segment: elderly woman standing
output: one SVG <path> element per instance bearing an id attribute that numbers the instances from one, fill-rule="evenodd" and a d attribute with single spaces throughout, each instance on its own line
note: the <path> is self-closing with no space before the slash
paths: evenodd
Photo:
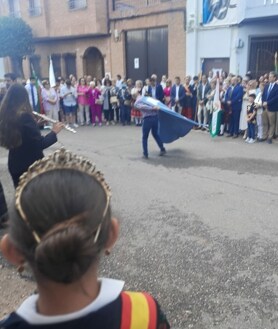
<path id="1" fill-rule="evenodd" d="M 55 89 L 51 87 L 49 81 L 45 80 L 42 83 L 43 87 L 41 92 L 43 103 L 43 105 L 46 116 L 57 121 L 59 120 L 58 115 L 59 110 L 58 101 L 58 95 Z"/>
<path id="2" fill-rule="evenodd" d="M 96 83 L 93 81 L 90 82 L 90 87 L 87 93 L 88 94 L 89 102 L 91 110 L 92 123 L 94 127 L 96 124 L 96 117 L 98 120 L 98 125 L 101 126 L 102 126 L 102 105 L 100 104 L 101 102 L 101 91 L 97 88 L 96 87 Z"/>
<path id="3" fill-rule="evenodd" d="M 108 79 L 107 78 L 104 82 L 104 86 L 103 97 L 104 98 L 103 105 L 103 109 L 106 125 L 109 126 L 111 122 L 113 126 L 114 124 L 114 111 L 112 107 L 111 100 L 111 94 L 112 84 L 110 80 Z"/>

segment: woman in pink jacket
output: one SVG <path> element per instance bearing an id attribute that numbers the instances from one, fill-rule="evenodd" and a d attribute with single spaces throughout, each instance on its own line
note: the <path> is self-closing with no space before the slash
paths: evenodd
<path id="1" fill-rule="evenodd" d="M 94 127 L 96 124 L 96 119 L 97 117 L 98 121 L 99 126 L 102 126 L 102 103 L 101 105 L 102 100 L 101 96 L 101 92 L 96 86 L 94 81 L 90 82 L 90 87 L 88 91 L 89 102 L 91 110 L 92 123 Z"/>

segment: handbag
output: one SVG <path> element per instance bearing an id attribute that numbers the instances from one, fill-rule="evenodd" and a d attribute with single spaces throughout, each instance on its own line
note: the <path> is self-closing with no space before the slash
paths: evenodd
<path id="1" fill-rule="evenodd" d="M 124 103 L 124 105 L 129 106 L 131 105 L 131 101 L 129 100 L 125 100 Z"/>
<path id="2" fill-rule="evenodd" d="M 99 105 L 103 105 L 104 101 L 104 98 L 101 94 L 98 99 L 96 99 L 95 103 Z"/>
<path id="3" fill-rule="evenodd" d="M 111 96 L 110 99 L 110 104 L 113 104 L 118 103 L 118 99 L 117 96 Z"/>
<path id="4" fill-rule="evenodd" d="M 104 103 L 103 99 L 98 99 L 94 102 L 99 105 L 103 105 L 103 101 Z"/>

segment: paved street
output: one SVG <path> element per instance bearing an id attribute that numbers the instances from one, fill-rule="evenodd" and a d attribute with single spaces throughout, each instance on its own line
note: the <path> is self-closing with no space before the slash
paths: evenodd
<path id="1" fill-rule="evenodd" d="M 160 302 L 174 328 L 185 328 L 208 329 L 212 328 L 267 329 L 278 328 L 278 220 L 277 216 L 278 178 L 278 141 L 272 145 L 262 144 L 247 145 L 241 139 L 233 140 L 226 138 L 211 139 L 206 132 L 194 131 L 185 138 L 166 146 L 168 151 L 166 157 L 159 157 L 157 148 L 150 136 L 150 160 L 141 159 L 141 128 L 116 126 L 97 128 L 78 128 L 78 135 L 61 132 L 60 141 L 50 151 L 63 144 L 67 148 L 93 159 L 104 173 L 113 191 L 112 207 L 121 224 L 121 235 L 112 255 L 103 262 L 101 275 L 125 280 L 127 289 L 150 291 Z M 10 200 L 13 190 L 6 168 L 7 152 L 1 149 L 0 169 L 1 179 Z M 4 265 L 5 277 L 18 283 L 18 279 L 8 273 L 12 271 Z"/>

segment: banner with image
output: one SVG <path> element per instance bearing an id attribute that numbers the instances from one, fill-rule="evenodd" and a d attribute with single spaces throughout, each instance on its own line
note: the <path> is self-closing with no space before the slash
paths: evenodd
<path id="1" fill-rule="evenodd" d="M 237 18 L 238 10 L 238 0 L 203 0 L 203 25 L 208 26 L 219 26 L 236 24 L 238 20 Z"/>

